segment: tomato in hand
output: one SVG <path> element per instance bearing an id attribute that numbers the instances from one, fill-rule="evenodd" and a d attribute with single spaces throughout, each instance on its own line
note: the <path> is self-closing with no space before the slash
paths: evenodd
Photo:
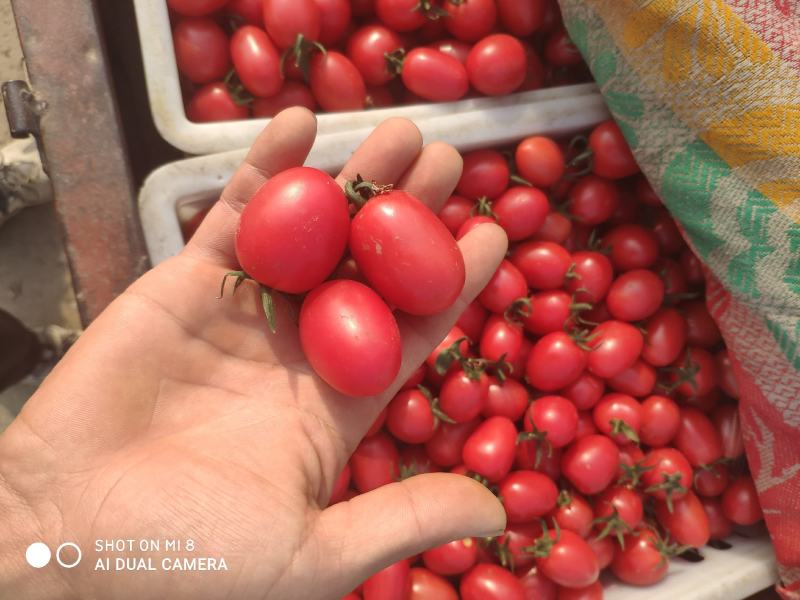
<path id="1" fill-rule="evenodd" d="M 494 201 L 492 208 L 498 223 L 506 232 L 510 241 L 520 241 L 532 236 L 542 225 L 550 209 L 549 202 L 546 195 L 540 190 L 532 187 L 520 186 L 515 186 L 510 188 Z"/>
<path id="2" fill-rule="evenodd" d="M 657 501 L 655 509 L 658 522 L 669 534 L 671 539 L 679 544 L 694 547 L 701 547 L 708 543 L 710 536 L 710 530 L 707 516 L 700 501 L 692 491 L 688 491 L 685 495 L 680 498 L 671 500 L 671 505 L 664 501 Z"/>
<path id="3" fill-rule="evenodd" d="M 449 0 L 444 0 L 443 7 L 449 14 L 442 19 L 448 32 L 460 40 L 474 42 L 483 39 L 493 31 L 497 17 L 497 9 L 494 0 L 468 0 L 460 2 L 453 2 Z"/>
<path id="4" fill-rule="evenodd" d="M 510 470 L 514 460 L 517 434 L 517 429 L 512 421 L 504 417 L 490 417 L 481 423 L 469 437 L 463 447 L 462 455 L 464 464 L 469 470 L 479 474 L 494 483 L 498 482 L 506 476 Z"/>
<path id="5" fill-rule="evenodd" d="M 619 393 L 612 393 L 604 395 L 593 409 L 593 420 L 599 431 L 608 436 L 618 444 L 623 445 L 630 442 L 638 443 L 642 417 L 641 412 L 641 405 L 631 396 Z"/>
<path id="6" fill-rule="evenodd" d="M 458 595 L 455 589 L 449 581 L 427 569 L 418 567 L 411 569 L 410 574 L 411 590 L 407 600 L 458 600 Z"/>
<path id="7" fill-rule="evenodd" d="M 247 106 L 237 104 L 224 82 L 206 84 L 196 92 L 187 106 L 186 113 L 189 120 L 197 123 L 239 120 L 248 118 L 249 114 Z"/>
<path id="8" fill-rule="evenodd" d="M 426 567 L 435 573 L 445 576 L 458 575 L 467 571 L 475 564 L 478 556 L 478 543 L 472 538 L 466 538 L 437 546 L 422 553 L 422 560 Z"/>
<path id="9" fill-rule="evenodd" d="M 589 137 L 589 147 L 592 152 L 592 169 L 595 174 L 611 179 L 619 179 L 636 174 L 640 170 L 630 149 L 619 127 L 614 121 L 609 119 L 598 125 L 594 128 Z"/>
<path id="10" fill-rule="evenodd" d="M 723 515 L 737 525 L 752 525 L 763 519 L 763 513 L 759 503 L 757 492 L 751 476 L 744 475 L 731 482 L 723 494 L 721 499 Z"/>
<path id="11" fill-rule="evenodd" d="M 431 404 L 427 397 L 419 390 L 405 390 L 398 393 L 388 405 L 386 424 L 387 429 L 400 441 L 410 444 L 418 444 L 426 442 L 433 436 L 436 425 L 436 419 L 431 408 Z"/>
<path id="12" fill-rule="evenodd" d="M 641 403 L 641 424 L 639 436 L 642 443 L 652 447 L 660 447 L 665 446 L 673 440 L 680 426 L 680 410 L 678 406 L 671 398 L 659 395 L 651 395 Z"/>
<path id="13" fill-rule="evenodd" d="M 640 356 L 643 346 L 643 337 L 640 331 L 631 324 L 620 321 L 610 320 L 602 323 L 593 330 L 591 338 L 588 343 L 591 350 L 588 354 L 587 369 L 597 377 L 611 378 L 632 366 Z"/>
<path id="14" fill-rule="evenodd" d="M 539 0 L 497 0 L 497 7 L 500 20 L 504 28 L 517 37 L 526 37 L 539 29 L 543 22 L 545 14 L 545 4 Z"/>
<path id="15" fill-rule="evenodd" d="M 481 39 L 471 49 L 466 62 L 466 68 L 470 83 L 475 89 L 488 96 L 496 96 L 505 95 L 512 92 L 521 86 L 525 79 L 527 72 L 527 58 L 524 46 L 517 38 L 506 34 L 494 34 Z M 461 5 L 466 7 L 476 2 L 476 0 L 470 0 Z M 492 3 L 494 0 L 485 0 Z"/>
<path id="16" fill-rule="evenodd" d="M 647 362 L 656 367 L 665 367 L 675 361 L 681 354 L 686 344 L 687 334 L 686 322 L 683 316 L 674 308 L 662 308 L 645 322 L 645 335 L 642 356 Z"/>
<path id="17" fill-rule="evenodd" d="M 545 576 L 561 586 L 569 588 L 581 588 L 592 584 L 599 578 L 599 565 L 596 556 L 585 540 L 570 530 L 563 530 L 559 532 L 551 531 L 547 532 L 536 543 L 543 545 L 542 554 L 547 553 L 537 558 L 536 564 Z"/>
<path id="18" fill-rule="evenodd" d="M 468 422 L 480 415 L 487 397 L 489 384 L 489 376 L 484 372 L 466 372 L 460 368 L 447 373 L 439 391 L 439 407 L 449 418 L 458 423 Z"/>
<path id="19" fill-rule="evenodd" d="M 483 197 L 490 199 L 498 198 L 508 188 L 510 173 L 508 165 L 502 154 L 495 150 L 477 150 L 463 154 L 463 165 L 462 174 L 456 188 L 459 194 L 470 199 L 477 199 Z"/>
<path id="20" fill-rule="evenodd" d="M 555 508 L 558 494 L 558 489 L 550 478 L 535 471 L 522 470 L 510 472 L 500 483 L 498 489 L 510 524 L 520 524 L 532 521 L 547 514 Z"/>
<path id="21" fill-rule="evenodd" d="M 253 115 L 256 117 L 273 117 L 287 108 L 295 106 L 302 106 L 314 112 L 317 107 L 316 101 L 311 91 L 305 84 L 295 81 L 285 80 L 279 91 L 274 95 L 268 98 L 255 98 L 252 103 Z"/>
<path id="22" fill-rule="evenodd" d="M 673 500 L 683 497 L 689 490 L 692 484 L 692 468 L 685 456 L 678 450 L 671 448 L 656 448 L 647 453 L 641 463 L 645 469 L 641 475 L 641 483 L 646 493 L 660 500 Z"/>
<path id="23" fill-rule="evenodd" d="M 630 585 L 645 586 L 653 585 L 665 578 L 668 568 L 668 562 L 659 549 L 660 544 L 656 533 L 649 529 L 642 529 L 624 537 L 624 547 L 618 546 L 611 564 L 611 569 L 614 575 L 623 582 Z"/>
<path id="24" fill-rule="evenodd" d="M 590 495 L 598 493 L 606 488 L 616 476 L 620 461 L 620 452 L 616 444 L 604 435 L 591 434 L 580 438 L 567 448 L 562 457 L 561 464 L 562 473 L 577 490 L 584 494 Z"/>
<path id="25" fill-rule="evenodd" d="M 564 247 L 554 242 L 542 241 L 529 241 L 518 246 L 511 252 L 511 261 L 523 274 L 529 286 L 533 289 L 554 289 L 562 287 L 572 262 L 570 254 Z"/>
<path id="26" fill-rule="evenodd" d="M 312 56 L 310 63 L 309 78 L 310 88 L 316 100 L 323 109 L 330 112 L 340 111 L 359 110 L 364 108 L 366 100 L 366 87 L 363 79 L 358 70 L 346 56 L 338 52 L 330 50 L 324 53 L 317 53 Z"/>
<path id="27" fill-rule="evenodd" d="M 173 30 L 173 40 L 176 60 L 179 72 L 194 83 L 203 84 L 223 79 L 230 68 L 230 59 L 228 39 L 224 31 L 213 19 L 201 17 L 185 18 L 178 21 Z"/>
<path id="28" fill-rule="evenodd" d="M 458 423 L 454 424 L 442 423 L 436 430 L 433 437 L 425 445 L 426 451 L 432 460 L 441 467 L 451 467 L 461 463 L 462 459 L 463 448 L 467 440 L 480 423 L 476 420 L 465 423 Z"/>
<path id="29" fill-rule="evenodd" d="M 460 582 L 460 594 L 462 600 L 525 600 L 525 594 L 521 583 L 511 572 L 497 565 L 489 563 L 481 563 L 476 565 L 467 573 L 463 576 Z"/>
<path id="30" fill-rule="evenodd" d="M 531 403 L 523 421 L 524 431 L 540 433 L 545 435 L 544 440 L 553 448 L 561 448 L 569 444 L 575 438 L 578 419 L 578 412 L 574 405 L 564 397 L 551 395 L 538 398 Z"/>
<path id="31" fill-rule="evenodd" d="M 350 250 L 364 276 L 376 290 L 392 305 L 403 311 L 416 315 L 429 315 L 439 313 L 453 304 L 461 292 L 465 279 L 464 261 L 460 250 L 452 235 L 431 210 L 416 198 L 399 189 L 373 197 L 361 208 L 353 219 L 350 232 Z"/>
<path id="32" fill-rule="evenodd" d="M 401 560 L 372 575 L 362 585 L 363 600 L 408 600 L 411 588 L 410 568 L 408 560 Z"/>
<path id="33" fill-rule="evenodd" d="M 524 385 L 514 379 L 509 378 L 501 382 L 494 376 L 490 376 L 488 389 L 482 411 L 483 416 L 487 417 L 496 416 L 503 416 L 515 421 L 521 418 L 528 406 L 528 392 Z"/>
<path id="34" fill-rule="evenodd" d="M 458 100 L 466 94 L 469 88 L 469 83 L 466 69 L 456 58 L 432 48 L 424 47 L 419 47 L 408 52 L 403 60 L 401 75 L 402 80 L 407 89 L 423 99 L 434 101 L 451 101 Z"/>
<path id="35" fill-rule="evenodd" d="M 305 39 L 312 41 L 318 41 L 321 30 L 321 13 L 315 0 L 263 0 L 264 22 L 268 34 L 277 47 L 283 50 L 292 47 L 296 42 L 298 35 L 303 35 Z"/>
<path id="36" fill-rule="evenodd" d="M 695 408 L 685 407 L 680 409 L 680 425 L 673 441 L 674 446 L 683 453 L 692 466 L 709 465 L 722 458 L 722 442 L 718 432 L 707 415 Z"/>
<path id="37" fill-rule="evenodd" d="M 394 482 L 399 475 L 399 456 L 396 446 L 390 437 L 384 433 L 378 433 L 362 440 L 350 459 L 352 481 L 356 489 L 362 493 L 366 493 L 384 485 Z"/>
<path id="38" fill-rule="evenodd" d="M 634 269 L 620 275 L 611 283 L 606 300 L 606 304 L 611 315 L 622 321 L 638 321 L 651 316 L 660 308 L 664 297 L 664 285 L 661 279 L 651 271 L 644 269 Z"/>
<path id="39" fill-rule="evenodd" d="M 544 336 L 537 341 L 530 353 L 526 367 L 526 375 L 530 384 L 542 391 L 555 391 L 570 385 L 580 376 L 587 364 L 587 353 L 577 345 L 575 341 L 568 335 L 562 332 L 554 332 Z"/>
<path id="40" fill-rule="evenodd" d="M 590 226 L 597 226 L 608 220 L 616 209 L 619 203 L 619 189 L 613 181 L 590 174 L 579 179 L 570 190 L 568 196 L 568 212 L 580 223 Z"/>
<path id="41" fill-rule="evenodd" d="M 230 42 L 231 57 L 238 76 L 245 88 L 254 96 L 267 97 L 277 94 L 281 88 L 283 83 L 279 53 L 266 33 L 260 28 L 250 25 L 244 25 L 235 31 Z"/>

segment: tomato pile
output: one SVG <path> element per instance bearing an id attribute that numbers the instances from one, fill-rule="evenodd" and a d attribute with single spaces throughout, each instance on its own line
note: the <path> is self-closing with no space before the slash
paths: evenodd
<path id="1" fill-rule="evenodd" d="M 452 101 L 471 95 L 493 96 L 588 80 L 588 72 L 579 53 L 566 34 L 556 0 L 166 0 L 173 19 L 173 38 L 177 64 L 184 84 L 188 117 L 197 123 L 273 116 L 285 108 L 297 105 L 324 111 L 344 111 L 430 101 Z"/>
<path id="2" fill-rule="evenodd" d="M 700 263 L 638 168 L 617 126 L 611 121 L 598 125 L 588 136 L 568 144 L 533 136 L 507 152 L 482 150 L 465 154 L 462 180 L 438 216 L 457 238 L 484 220 L 503 225 L 511 242 L 510 251 L 489 284 L 381 414 L 354 453 L 335 486 L 331 504 L 397 480 L 431 471 L 448 471 L 475 478 L 500 497 L 507 513 L 508 527 L 498 538 L 455 540 L 392 565 L 366 581 L 346 599 L 496 600 L 598 599 L 604 594 L 598 577 L 605 568 L 623 582 L 644 587 L 665 578 L 670 556 L 694 557 L 706 543 L 721 549 L 736 526 L 756 525 L 763 517 L 745 460 L 737 406 L 738 388 L 720 333 L 704 304 L 704 278 Z"/>

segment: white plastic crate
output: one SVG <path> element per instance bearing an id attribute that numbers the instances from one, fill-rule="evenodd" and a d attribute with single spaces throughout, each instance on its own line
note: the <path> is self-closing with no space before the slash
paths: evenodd
<path id="1" fill-rule="evenodd" d="M 243 148 L 250 145 L 269 119 L 254 119 L 216 123 L 196 123 L 189 121 L 185 113 L 178 72 L 174 52 L 166 0 L 134 0 L 151 111 L 157 128 L 163 137 L 174 146 L 190 154 L 208 154 Z M 431 103 L 339 113 L 322 113 L 318 114 L 320 135 L 371 127 L 391 116 L 403 116 L 414 120 L 424 133 L 436 132 L 440 118 L 483 109 L 507 109 L 511 111 L 518 105 L 556 97 L 568 89 L 571 96 L 597 94 L 596 84 L 589 83 L 520 93 L 498 98 L 477 98 L 445 103 Z"/>

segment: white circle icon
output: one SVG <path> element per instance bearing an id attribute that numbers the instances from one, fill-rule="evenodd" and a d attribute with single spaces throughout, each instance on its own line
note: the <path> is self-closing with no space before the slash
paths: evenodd
<path id="1" fill-rule="evenodd" d="M 75 543 L 69 542 L 65 542 L 60 545 L 57 550 L 56 555 L 56 559 L 59 565 L 63 567 L 68 569 L 72 568 L 76 566 L 80 563 L 82 556 L 80 548 Z M 61 557 L 61 553 L 64 548 L 70 548 L 70 547 L 75 549 L 77 553 L 77 558 L 71 563 L 66 563 L 62 561 Z M 49 559 L 49 549 L 48 551 L 48 561 Z"/>
<path id="2" fill-rule="evenodd" d="M 25 553 L 26 560 L 30 566 L 38 569 L 44 567 L 50 562 L 51 556 L 51 552 L 48 546 L 41 542 L 35 542 L 30 544 Z"/>

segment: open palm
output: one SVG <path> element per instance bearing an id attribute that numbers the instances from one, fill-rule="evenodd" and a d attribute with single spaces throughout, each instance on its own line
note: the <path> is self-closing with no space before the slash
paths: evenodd
<path id="1" fill-rule="evenodd" d="M 8 540 L 0 552 L 0 579 L 25 597 L 134 598 L 339 598 L 376 570 L 433 545 L 468 535 L 491 535 L 504 528 L 504 511 L 491 493 L 469 478 L 442 473 L 413 477 L 325 509 L 334 481 L 367 429 L 405 379 L 418 366 L 492 274 L 507 248 L 503 232 L 493 224 L 479 227 L 459 242 L 467 264 L 467 281 L 460 300 L 446 313 L 429 318 L 399 318 L 405 348 L 399 380 L 380 398 L 356 399 L 341 396 L 316 377 L 304 360 L 289 307 L 279 299 L 277 335 L 267 330 L 255 289 L 242 285 L 235 297 L 215 298 L 222 275 L 236 265 L 232 241 L 243 204 L 270 175 L 303 162 L 313 142 L 316 125 L 311 112 L 290 108 L 272 121 L 185 250 L 140 278 L 102 314 L 56 368 L 0 440 L 0 506 Z M 379 126 L 349 161 L 337 180 L 341 183 L 356 175 L 405 188 L 437 210 L 451 192 L 460 174 L 460 157 L 451 147 L 437 142 L 422 148 L 418 130 L 409 122 L 395 118 Z M 158 569 L 165 555 L 224 558 L 228 571 L 96 571 L 97 558 L 149 556 Z M 62 569 L 54 561 L 37 572 L 24 562 L 25 546 L 38 539 L 54 549 L 65 540 L 80 546 L 84 559 L 74 569 Z M 161 552 L 95 552 L 95 540 L 161 540 Z M 164 552 L 166 539 L 182 541 L 182 552 Z"/>

